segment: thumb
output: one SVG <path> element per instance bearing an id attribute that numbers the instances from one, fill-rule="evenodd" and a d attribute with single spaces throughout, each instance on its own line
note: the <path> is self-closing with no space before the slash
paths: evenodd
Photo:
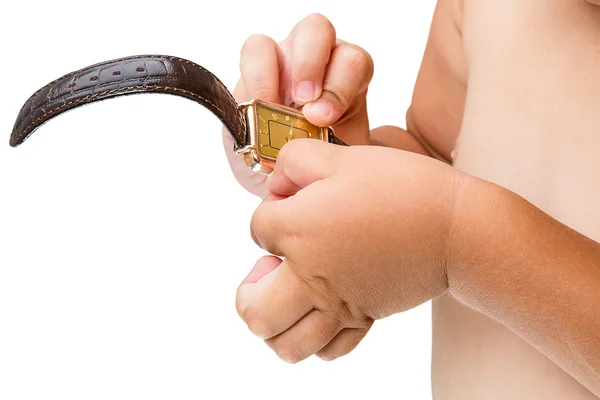
<path id="1" fill-rule="evenodd" d="M 285 144 L 279 152 L 274 170 L 268 177 L 266 182 L 268 190 L 274 194 L 282 196 L 291 196 L 312 183 L 326 178 L 335 174 L 336 170 L 336 161 L 339 156 L 339 152 L 343 150 L 341 146 L 335 146 L 319 140 L 311 139 L 296 139 Z"/>
<path id="2" fill-rule="evenodd" d="M 282 261 L 281 259 L 275 256 L 266 256 L 261 258 L 250 272 L 243 281 L 240 285 L 244 285 L 250 283 L 255 283 L 262 279 L 262 278 L 278 268 Z"/>

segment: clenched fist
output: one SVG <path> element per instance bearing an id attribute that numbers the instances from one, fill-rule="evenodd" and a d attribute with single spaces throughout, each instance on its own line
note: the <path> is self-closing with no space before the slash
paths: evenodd
<path id="1" fill-rule="evenodd" d="M 266 340 L 281 358 L 289 362 L 297 362 L 315 354 L 330 360 L 348 353 L 359 343 L 375 320 L 409 309 L 435 297 L 447 290 L 446 262 L 449 258 L 454 212 L 459 195 L 468 178 L 453 168 L 431 158 L 399 150 L 373 146 L 340 147 L 309 139 L 297 139 L 285 145 L 279 155 L 274 172 L 269 177 L 266 185 L 270 192 L 253 216 L 251 232 L 257 244 L 274 255 L 262 258 L 238 289 L 236 305 L 239 313 L 254 334 Z"/>

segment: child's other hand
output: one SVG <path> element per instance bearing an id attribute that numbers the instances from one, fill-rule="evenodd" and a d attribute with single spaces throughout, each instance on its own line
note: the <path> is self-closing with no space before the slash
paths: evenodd
<path id="1" fill-rule="evenodd" d="M 236 303 L 238 312 L 253 333 L 265 340 L 281 358 L 289 362 L 297 362 L 315 354 L 329 361 L 350 352 L 366 334 L 374 320 L 415 307 L 447 290 L 446 266 L 447 250 L 453 218 L 453 207 L 466 177 L 449 166 L 425 156 L 383 147 L 369 146 L 342 147 L 307 139 L 298 139 L 287 144 L 280 153 L 275 170 L 266 184 L 271 193 L 255 212 L 251 226 L 253 238 L 264 249 L 275 255 L 261 258 L 238 290 Z"/>
<path id="2" fill-rule="evenodd" d="M 361 48 L 337 38 L 335 29 L 328 19 L 318 14 L 313 14 L 300 21 L 291 31 L 287 38 L 279 44 L 267 36 L 259 35 L 250 36 L 242 48 L 240 65 L 241 77 L 233 93 L 238 102 L 248 101 L 254 98 L 285 105 L 300 107 L 308 120 L 318 126 L 333 126 L 338 137 L 350 145 L 369 144 L 370 139 L 366 103 L 366 92 L 372 77 L 374 68 L 371 56 Z M 249 191 L 260 196 L 268 194 L 264 184 L 265 177 L 249 170 L 242 158 L 234 154 L 232 140 L 225 131 L 224 138 L 227 155 L 232 169 L 239 182 Z"/>

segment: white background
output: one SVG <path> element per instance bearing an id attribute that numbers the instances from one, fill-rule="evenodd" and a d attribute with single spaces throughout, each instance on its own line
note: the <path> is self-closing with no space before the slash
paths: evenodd
<path id="1" fill-rule="evenodd" d="M 251 33 L 265 33 L 280 41 L 298 20 L 313 12 L 321 12 L 332 20 L 340 37 L 368 49 L 375 61 L 375 74 L 368 97 L 372 127 L 387 124 L 403 125 L 434 9 L 434 0 L 336 2 L 317 0 L 156 2 L 88 1 L 3 2 L 0 6 L 1 79 L 0 148 L 0 399 L 200 399 L 242 398 L 253 399 L 430 399 L 430 304 L 376 323 L 370 333 L 353 353 L 330 364 L 314 358 L 293 366 L 280 361 L 262 341 L 254 337 L 235 313 L 235 289 L 261 254 L 249 236 L 249 220 L 260 200 L 246 193 L 232 177 L 222 148 L 219 121 L 199 105 L 179 97 L 154 95 L 132 96 L 95 104 L 62 115 L 42 127 L 19 149 L 8 147 L 9 134 L 21 105 L 35 90 L 61 75 L 93 63 L 134 54 L 170 54 L 203 64 L 232 89 L 238 77 L 239 48 Z"/>

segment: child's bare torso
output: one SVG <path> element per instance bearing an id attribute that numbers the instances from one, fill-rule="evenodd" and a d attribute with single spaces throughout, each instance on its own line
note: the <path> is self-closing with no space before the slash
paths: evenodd
<path id="1" fill-rule="evenodd" d="M 440 0 L 408 120 L 409 130 L 416 131 L 439 153 L 450 159 L 454 149 L 454 165 L 461 170 L 502 185 L 521 195 L 557 219 L 595 240 L 600 241 L 600 70 L 600 11 L 582 0 L 464 0 Z M 541 353 L 508 329 L 487 317 L 469 309 L 446 295 L 433 301 L 433 345 L 432 384 L 434 400 L 517 399 L 597 399 L 589 391 Z"/>

